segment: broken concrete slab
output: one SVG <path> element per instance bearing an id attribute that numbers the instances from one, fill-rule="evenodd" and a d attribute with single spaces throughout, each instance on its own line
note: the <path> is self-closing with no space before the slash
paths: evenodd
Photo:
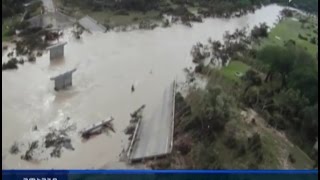
<path id="1" fill-rule="evenodd" d="M 89 139 L 91 136 L 100 134 L 106 130 L 107 129 L 109 129 L 114 132 L 115 131 L 113 127 L 112 122 L 115 119 L 112 117 L 110 117 L 106 119 L 101 121 L 101 122 L 94 124 L 90 127 L 84 129 L 80 131 L 81 136 L 85 139 Z"/>

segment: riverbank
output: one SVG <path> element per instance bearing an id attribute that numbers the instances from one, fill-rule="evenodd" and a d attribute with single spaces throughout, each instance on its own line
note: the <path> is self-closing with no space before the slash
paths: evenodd
<path id="1" fill-rule="evenodd" d="M 207 86 L 203 89 L 189 86 L 189 91 L 184 97 L 178 92 L 176 102 L 174 147 L 172 154 L 165 159 L 148 162 L 149 167 L 156 169 L 296 169 L 308 169 L 317 168 L 318 153 L 312 149 L 317 137 L 317 126 L 318 116 L 310 115 L 307 120 L 302 116 L 294 116 L 296 121 L 292 122 L 292 113 L 304 114 L 304 110 L 309 109 L 308 115 L 318 112 L 317 102 L 305 102 L 304 106 L 298 107 L 307 98 L 312 99 L 307 92 L 299 88 L 303 87 L 299 78 L 308 78 L 311 95 L 317 94 L 312 89 L 317 87 L 317 70 L 314 49 L 318 47 L 316 42 L 309 44 L 308 39 L 301 41 L 299 34 L 311 33 L 311 31 L 317 31 L 317 23 L 313 21 L 307 21 L 303 23 L 298 16 L 285 16 L 267 35 L 259 32 L 265 32 L 265 30 L 251 31 L 248 36 L 259 34 L 264 36 L 256 38 L 247 38 L 241 39 L 242 30 L 237 30 L 236 33 L 226 34 L 223 42 L 214 41 L 195 45 L 200 51 L 192 51 L 198 68 L 195 77 L 200 76 L 207 80 Z M 285 67 L 295 66 L 291 73 L 287 74 L 288 87 L 281 87 L 284 78 L 279 77 L 279 74 L 274 74 L 272 80 L 267 80 L 271 69 L 267 68 L 270 59 L 278 59 L 272 65 L 272 71 L 283 73 L 279 67 L 283 60 L 287 63 Z M 207 46 L 215 50 L 210 53 L 218 56 L 209 57 L 210 61 L 209 66 L 206 62 Z M 304 68 L 309 68 L 309 75 L 297 72 Z M 224 64 L 220 70 L 211 68 L 218 64 Z M 289 52 L 285 50 L 277 55 L 277 49 L 285 49 L 292 48 Z M 224 63 L 224 56 L 228 56 L 230 62 Z M 300 74 L 293 79 L 289 78 L 295 73 Z M 232 49 L 236 52 L 232 55 L 228 49 Z M 246 44 L 248 39 L 254 40 Z M 223 62 L 217 63 L 221 57 Z M 296 86 L 289 85 L 294 82 Z M 299 128 L 298 123 L 303 123 Z M 301 16 L 304 20 L 307 16 Z M 290 113 L 284 109 L 290 109 Z M 314 34 L 317 40 L 318 35 Z M 280 99 L 285 98 L 286 102 Z M 298 101 L 294 102 L 295 97 Z"/>
<path id="2" fill-rule="evenodd" d="M 172 0 L 148 1 L 140 3 L 133 1 L 132 4 L 124 2 L 115 2 L 108 4 L 101 4 L 95 1 L 88 3 L 84 1 L 75 1 L 66 3 L 60 0 L 54 0 L 55 3 L 59 10 L 73 17 L 80 18 L 86 15 L 91 16 L 101 24 L 112 27 L 123 26 L 129 26 L 134 24 L 138 24 L 143 21 L 163 22 L 163 14 L 174 16 L 177 20 L 181 20 L 183 24 L 189 25 L 191 21 L 200 22 L 202 18 L 211 17 L 220 17 L 229 18 L 235 16 L 239 17 L 249 12 L 253 12 L 262 6 L 263 2 L 251 2 L 247 4 L 235 3 L 231 3 L 222 1 L 218 3 L 210 3 L 203 1 L 192 1 L 188 2 Z"/>

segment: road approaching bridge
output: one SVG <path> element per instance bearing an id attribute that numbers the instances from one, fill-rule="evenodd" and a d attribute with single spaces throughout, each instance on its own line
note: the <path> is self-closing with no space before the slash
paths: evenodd
<path id="1" fill-rule="evenodd" d="M 136 142 L 133 145 L 131 154 L 129 155 L 129 159 L 131 162 L 140 161 L 146 159 L 155 158 L 167 155 L 167 154 L 171 153 L 172 147 L 173 136 L 174 120 L 174 110 L 175 88 L 175 81 L 165 90 L 162 103 L 160 105 L 153 114 L 149 120 L 142 119 L 141 121 L 140 128 L 139 126 L 137 137 L 132 140 Z"/>
<path id="2" fill-rule="evenodd" d="M 52 0 L 42 0 L 42 2 L 46 12 L 53 13 L 55 12 L 55 8 L 54 4 Z"/>
<path id="3" fill-rule="evenodd" d="M 95 20 L 89 16 L 88 15 L 84 17 L 79 20 L 78 22 L 82 27 L 91 32 L 97 31 L 100 32 L 105 32 L 106 30 L 106 28 L 102 25 L 100 24 Z"/>

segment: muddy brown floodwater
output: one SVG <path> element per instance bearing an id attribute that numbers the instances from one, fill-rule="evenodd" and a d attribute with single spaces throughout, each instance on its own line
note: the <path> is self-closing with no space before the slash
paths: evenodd
<path id="1" fill-rule="evenodd" d="M 175 25 L 169 28 L 157 28 L 151 31 L 139 30 L 128 32 L 116 32 L 84 34 L 81 41 L 74 39 L 70 30 L 65 30 L 63 40 L 69 42 L 65 47 L 65 58 L 58 63 L 50 63 L 48 53 L 44 53 L 34 64 L 26 63 L 17 70 L 2 71 L 2 158 L 3 168 L 17 168 L 22 169 L 31 168 L 130 168 L 119 162 L 119 154 L 128 142 L 128 137 L 122 132 L 129 123 L 131 113 L 142 105 L 146 104 L 145 114 L 152 113 L 160 102 L 165 88 L 176 78 L 180 81 L 184 77 L 183 68 L 192 66 L 190 51 L 195 42 L 206 42 L 210 36 L 213 40 L 221 40 L 225 31 L 230 31 L 247 26 L 252 27 L 260 23 L 265 22 L 271 26 L 275 23 L 282 7 L 275 5 L 270 5 L 240 18 L 224 19 L 207 19 L 202 23 L 196 23 L 190 28 L 180 25 Z M 20 159 L 20 155 L 10 155 L 9 150 L 13 142 L 30 142 L 44 136 L 49 127 L 59 127 L 67 117 L 70 117 L 70 122 L 76 124 L 76 131 L 70 132 L 74 151 L 63 150 L 60 158 L 50 158 L 41 160 L 37 162 L 28 162 Z M 112 115 L 116 133 L 102 134 L 86 142 L 82 142 L 77 131 Z M 55 92 L 51 77 L 73 68 L 78 68 L 73 77 L 73 87 L 66 91 Z M 135 91 L 131 93 L 131 85 L 135 83 Z M 31 131 L 34 125 L 38 126 L 38 131 Z M 1 61 L 6 61 L 7 57 L 3 56 Z"/>

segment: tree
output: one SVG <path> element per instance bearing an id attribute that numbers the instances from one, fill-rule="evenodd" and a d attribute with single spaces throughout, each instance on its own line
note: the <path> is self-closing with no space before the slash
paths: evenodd
<path id="1" fill-rule="evenodd" d="M 300 59 L 301 54 L 297 53 L 296 52 L 296 47 L 290 46 L 285 47 L 273 46 L 266 46 L 266 47 L 259 51 L 257 55 L 258 59 L 262 60 L 264 62 L 269 65 L 269 70 L 265 79 L 265 82 L 272 81 L 273 76 L 275 73 L 279 73 L 281 75 L 282 79 L 282 87 L 286 87 L 287 83 L 287 78 L 288 74 L 292 71 L 298 59 Z"/>
<path id="2" fill-rule="evenodd" d="M 300 67 L 298 66 L 289 74 L 288 85 L 291 88 L 300 90 L 300 91 L 304 96 L 308 98 L 311 103 L 313 104 L 318 101 L 318 73 L 315 66 L 306 66 L 300 65 Z"/>
<path id="3" fill-rule="evenodd" d="M 268 37 L 268 30 L 269 28 L 266 23 L 262 23 L 258 26 L 254 26 L 254 27 L 251 31 L 251 37 L 255 39 L 263 38 Z"/>
<path id="4" fill-rule="evenodd" d="M 197 98 L 201 98 L 201 102 L 194 107 L 192 112 L 194 117 L 188 124 L 192 124 L 193 129 L 201 133 L 201 137 L 213 137 L 223 131 L 226 123 L 233 118 L 236 118 L 235 109 L 235 103 L 233 98 L 225 93 L 220 86 L 209 84 L 206 91 L 197 91 Z"/>
<path id="5" fill-rule="evenodd" d="M 242 78 L 245 81 L 247 85 L 244 91 L 244 93 L 246 93 L 248 89 L 252 86 L 260 86 L 262 84 L 262 80 L 258 72 L 252 69 L 251 69 L 249 70 L 248 70 Z"/>
<path id="6" fill-rule="evenodd" d="M 291 89 L 285 89 L 280 92 L 273 97 L 274 106 L 280 114 L 285 116 L 289 121 L 290 119 L 292 120 L 297 117 L 299 116 L 299 114 L 300 110 L 307 106 L 309 103 L 308 99 L 301 94 L 299 90 L 295 90 L 290 88 Z M 294 122 L 298 125 L 297 126 L 301 125 L 296 123 L 300 123 L 301 122 Z"/>
<path id="7" fill-rule="evenodd" d="M 7 18 L 19 13 L 22 13 L 23 9 L 24 9 L 23 4 L 27 2 L 27 0 L 2 0 L 2 19 Z"/>

